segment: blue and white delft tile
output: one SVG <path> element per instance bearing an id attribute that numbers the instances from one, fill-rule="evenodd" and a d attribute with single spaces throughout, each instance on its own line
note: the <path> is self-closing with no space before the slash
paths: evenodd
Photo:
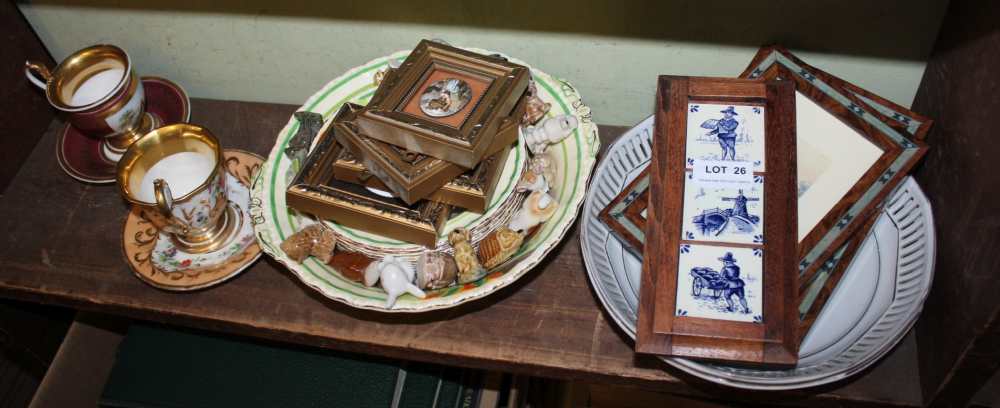
<path id="1" fill-rule="evenodd" d="M 687 122 L 686 157 L 690 166 L 693 160 L 727 160 L 749 162 L 753 164 L 754 171 L 764 171 L 765 149 L 765 108 L 761 106 L 714 104 L 689 104 Z M 731 146 L 718 137 L 719 133 L 732 134 L 735 138 L 726 138 L 733 141 Z M 725 111 L 733 111 L 733 115 L 727 119 Z"/>
<path id="2" fill-rule="evenodd" d="M 762 323 L 766 317 L 763 313 L 763 257 L 754 254 L 754 248 L 734 248 L 693 244 L 686 246 L 687 250 L 679 252 L 678 276 L 675 311 L 675 315 L 679 316 L 714 319 L 739 322 Z"/>
<path id="3" fill-rule="evenodd" d="M 743 188 L 733 187 L 719 187 L 688 181 L 685 185 L 681 239 L 720 242 L 760 244 L 755 238 L 764 236 L 764 204 L 763 183 L 752 183 Z"/>

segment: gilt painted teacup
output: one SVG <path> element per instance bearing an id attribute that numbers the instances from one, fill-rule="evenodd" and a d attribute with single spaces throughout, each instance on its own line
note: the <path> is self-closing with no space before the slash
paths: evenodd
<path id="1" fill-rule="evenodd" d="M 67 120 L 72 126 L 88 136 L 102 139 L 102 154 L 110 161 L 115 162 L 134 141 L 158 125 L 155 116 L 146 113 L 144 89 L 141 81 L 134 69 L 130 58 L 124 50 L 114 45 L 95 45 L 75 52 L 60 63 L 52 70 L 39 63 L 27 61 L 25 67 L 25 76 L 34 84 L 45 91 L 48 102 L 55 108 L 64 113 Z"/>
<path id="2" fill-rule="evenodd" d="M 132 144 L 121 158 L 117 166 L 117 182 L 123 196 L 160 230 L 169 234 L 178 248 L 188 253 L 200 253 L 218 250 L 233 232 L 236 216 L 228 204 L 223 150 L 217 138 L 203 127 L 189 124 L 175 124 L 153 130 Z"/>

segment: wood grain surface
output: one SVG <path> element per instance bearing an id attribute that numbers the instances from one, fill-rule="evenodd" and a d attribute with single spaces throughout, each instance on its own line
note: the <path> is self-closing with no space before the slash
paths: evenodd
<path id="1" fill-rule="evenodd" d="M 942 406 L 966 406 L 974 394 L 1000 371 L 1000 306 L 996 299 L 1000 286 L 1000 256 L 1000 221 L 997 211 L 1000 206 L 1000 171 L 996 170 L 1000 149 L 993 126 L 1000 108 L 1000 75 L 1000 32 L 997 28 L 997 18 L 1000 14 L 1000 1 L 952 1 L 949 6 L 912 107 L 934 118 L 936 122 L 927 139 L 932 148 L 914 174 L 934 208 L 937 249 L 934 282 L 915 332 L 919 334 L 921 380 L 926 401 Z"/>
<path id="2" fill-rule="evenodd" d="M 122 256 L 120 231 L 128 209 L 113 185 L 97 186 L 78 183 L 60 171 L 54 156 L 55 133 L 63 124 L 54 120 L 0 201 L 0 292 L 0 296 L 260 338 L 405 359 L 585 381 L 625 384 L 679 394 L 775 404 L 837 406 L 847 402 L 875 405 L 919 405 L 919 390 L 912 339 L 871 370 L 857 379 L 807 391 L 774 393 L 741 392 L 709 384 L 672 368 L 654 357 L 634 354 L 632 341 L 615 326 L 598 302 L 588 282 L 575 227 L 542 264 L 514 284 L 486 298 L 456 308 L 423 314 L 388 314 L 354 309 L 323 297 L 266 257 L 230 282 L 208 290 L 179 294 L 154 289 L 132 276 Z M 191 121 L 212 129 L 225 146 L 267 155 L 278 133 L 294 111 L 296 106 L 194 99 Z M 626 130 L 621 127 L 601 127 L 602 146 L 606 146 Z"/>
<path id="3" fill-rule="evenodd" d="M 24 64 L 26 60 L 42 63 L 51 68 L 55 68 L 55 63 L 14 2 L 0 2 L 0 37 L 3 41 L 3 45 L 0 49 L 0 61 L 5 61 L 0 66 L 0 94 L 5 102 L 0 110 L 0 149 L 3 153 L 3 160 L 0 160 L 0 195 L 4 192 L 14 175 L 21 166 L 38 141 L 38 133 L 43 132 L 55 116 L 56 110 L 48 103 L 44 90 L 39 89 L 27 80 L 24 73 Z"/>

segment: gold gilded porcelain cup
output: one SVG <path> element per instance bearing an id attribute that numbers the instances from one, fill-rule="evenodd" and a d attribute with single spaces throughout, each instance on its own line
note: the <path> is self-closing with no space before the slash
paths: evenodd
<path id="1" fill-rule="evenodd" d="M 189 124 L 175 124 L 153 130 L 131 145 L 117 164 L 117 182 L 123 196 L 160 230 L 168 233 L 176 246 L 183 251 L 190 253 L 203 253 L 219 249 L 235 230 L 234 226 L 237 216 L 228 202 L 223 150 L 218 140 L 205 128 Z"/>
<path id="2" fill-rule="evenodd" d="M 25 76 L 34 84 L 45 91 L 48 102 L 57 109 L 65 113 L 68 122 L 77 129 L 90 136 L 102 139 L 102 154 L 110 161 L 115 162 L 133 142 L 150 130 L 158 126 L 157 119 L 145 111 L 145 97 L 142 82 L 134 70 L 129 56 L 125 51 L 115 45 L 95 45 L 75 52 L 60 63 L 51 71 L 42 64 L 26 61 Z"/>

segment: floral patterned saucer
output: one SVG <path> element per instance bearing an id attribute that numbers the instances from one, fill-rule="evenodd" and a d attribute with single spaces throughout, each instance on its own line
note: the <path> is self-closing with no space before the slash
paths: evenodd
<path id="1" fill-rule="evenodd" d="M 191 254 L 178 250 L 167 236 L 162 234 L 136 210 L 130 211 L 123 228 L 123 248 L 128 263 L 134 274 L 143 281 L 157 288 L 174 291 L 189 291 L 217 285 L 237 275 L 251 265 L 262 253 L 256 241 L 248 210 L 250 197 L 249 192 L 251 178 L 260 168 L 263 158 L 252 153 L 228 148 L 225 152 L 230 206 L 236 215 L 232 221 L 236 223 L 236 232 L 220 250 L 201 254 Z"/>

